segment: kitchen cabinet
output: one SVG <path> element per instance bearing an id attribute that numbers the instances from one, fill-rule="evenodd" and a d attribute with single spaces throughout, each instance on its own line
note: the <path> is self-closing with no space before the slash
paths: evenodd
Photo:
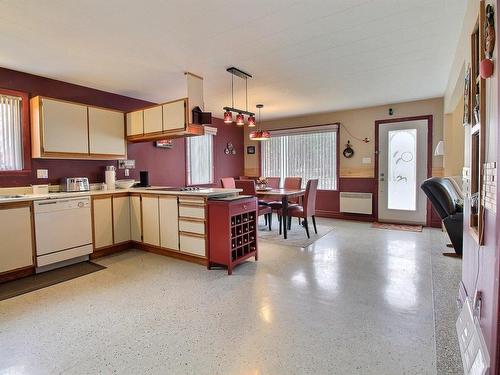
<path id="1" fill-rule="evenodd" d="M 162 105 L 163 113 L 163 131 L 170 131 L 174 130 L 183 129 L 186 125 L 186 117 L 185 100 L 178 100 Z"/>
<path id="2" fill-rule="evenodd" d="M 159 196 L 159 217 L 160 239 L 160 245 L 161 247 L 173 250 L 179 250 L 179 236 L 178 213 L 178 205 L 176 196 Z"/>
<path id="3" fill-rule="evenodd" d="M 156 133 L 157 132 L 162 132 L 163 128 L 163 121 L 162 106 L 156 106 L 144 110 L 144 134 Z"/>
<path id="4" fill-rule="evenodd" d="M 88 143 L 87 112 L 87 106 L 63 101 L 37 97 L 38 110 L 36 111 L 38 128 L 36 133 L 40 134 L 41 143 L 38 148 L 45 154 L 55 156 L 76 156 L 81 155 L 88 156 L 89 152 Z"/>
<path id="5" fill-rule="evenodd" d="M 141 209 L 142 211 L 141 202 L 141 195 L 130 195 L 130 218 L 131 236 L 131 240 L 138 242 L 142 242 L 142 222 L 141 218 L 142 216 Z"/>
<path id="6" fill-rule="evenodd" d="M 142 217 L 143 239 L 144 243 L 156 246 L 160 246 L 159 215 L 159 197 L 154 195 L 143 195 L 142 198 Z"/>
<path id="7" fill-rule="evenodd" d="M 113 224 L 112 197 L 107 195 L 105 196 L 95 196 L 92 198 L 94 245 L 94 249 L 98 249 L 113 245 Z"/>
<path id="8" fill-rule="evenodd" d="M 127 242 L 131 240 L 131 220 L 130 199 L 128 195 L 123 196 L 117 195 L 113 195 L 113 225 L 114 243 L 117 244 Z"/>
<path id="9" fill-rule="evenodd" d="M 31 149 L 33 158 L 78 159 L 110 160 L 117 159 L 122 159 L 126 157 L 126 144 L 124 116 L 122 112 L 38 96 L 30 99 L 31 131 Z"/>
<path id="10" fill-rule="evenodd" d="M 182 252 L 203 257 L 206 257 L 206 233 L 205 229 L 206 219 L 206 202 L 204 198 L 198 197 L 179 197 L 179 250 Z"/>
<path id="11" fill-rule="evenodd" d="M 88 111 L 89 131 L 89 146 L 90 154 L 109 155 L 113 155 L 120 158 L 126 158 L 126 153 L 125 130 L 124 115 L 122 112 L 93 107 L 89 107 Z"/>
<path id="12" fill-rule="evenodd" d="M 143 135 L 144 133 L 144 112 L 143 110 L 140 110 L 128 113 L 127 113 L 126 117 L 127 127 L 127 136 L 134 136 Z"/>
<path id="13" fill-rule="evenodd" d="M 22 202 L 18 203 L 6 203 L 0 205 L 0 238 L 2 238 L 2 244 L 0 254 L 0 274 L 33 266 L 34 264 L 33 251 L 34 247 L 33 244 L 31 202 Z"/>

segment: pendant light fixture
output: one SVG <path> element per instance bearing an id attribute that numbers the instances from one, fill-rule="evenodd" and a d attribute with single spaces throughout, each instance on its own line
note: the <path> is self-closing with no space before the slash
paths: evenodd
<path id="1" fill-rule="evenodd" d="M 245 120 L 244 115 L 248 115 L 248 125 L 251 127 L 255 126 L 255 113 L 248 111 L 248 84 L 247 80 L 252 77 L 251 75 L 238 69 L 233 67 L 227 69 L 227 72 L 231 73 L 231 89 L 232 107 L 224 107 L 224 122 L 228 124 L 232 122 L 232 112 L 237 113 L 236 120 L 236 125 L 241 126 L 245 125 Z M 246 110 L 239 109 L 234 107 L 234 75 L 245 80 L 246 107 Z"/>
<path id="2" fill-rule="evenodd" d="M 258 121 L 259 125 L 259 129 L 255 131 L 250 132 L 249 136 L 250 140 L 259 141 L 263 141 L 268 140 L 271 138 L 271 134 L 266 130 L 262 130 L 260 129 L 260 125 L 262 120 L 261 113 L 261 109 L 265 106 L 262 104 L 258 104 L 257 103 L 256 108 L 258 108 L 259 114 L 258 118 L 259 117 Z"/>

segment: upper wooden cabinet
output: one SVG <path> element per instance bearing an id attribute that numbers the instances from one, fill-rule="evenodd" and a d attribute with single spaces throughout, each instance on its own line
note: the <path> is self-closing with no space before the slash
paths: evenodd
<path id="1" fill-rule="evenodd" d="M 101 155 L 114 155 L 122 157 L 126 154 L 125 129 L 124 122 L 124 114 L 121 112 L 99 108 L 89 107 L 88 110 L 89 134 L 89 144 L 90 154 Z"/>
<path id="2" fill-rule="evenodd" d="M 86 159 L 105 160 L 112 159 L 121 159 L 126 158 L 125 128 L 123 112 L 100 108 L 37 96 L 30 100 L 31 114 L 31 130 L 32 158 Z"/>
<path id="3" fill-rule="evenodd" d="M 133 112 L 127 113 L 126 117 L 127 125 L 127 136 L 142 136 L 144 133 L 144 110 L 139 110 Z"/>
<path id="4" fill-rule="evenodd" d="M 127 113 L 127 140 L 130 142 L 143 142 L 157 140 L 180 138 L 184 137 L 200 135 L 204 134 L 203 126 L 189 123 L 188 109 L 188 98 L 181 99 L 151 107 L 138 111 Z"/>
<path id="5" fill-rule="evenodd" d="M 156 106 L 144 110 L 144 134 L 156 133 L 157 132 L 162 132 L 163 128 L 163 121 L 162 106 Z"/>

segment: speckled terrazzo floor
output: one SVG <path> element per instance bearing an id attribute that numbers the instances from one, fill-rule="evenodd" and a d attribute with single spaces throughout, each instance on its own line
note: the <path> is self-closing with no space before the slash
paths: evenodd
<path id="1" fill-rule="evenodd" d="M 415 233 L 374 229 L 367 223 L 321 220 L 335 229 L 306 249 L 283 246 L 283 242 L 275 243 L 261 242 L 259 262 L 249 262 L 237 268 L 230 278 L 223 270 L 208 271 L 200 266 L 148 253 L 129 251 L 101 259 L 100 263 L 109 268 L 99 272 L 31 293 L 0 302 L 0 374 L 273 374 L 375 374 L 379 375 L 436 374 L 431 253 L 432 244 L 444 239 L 439 231 L 426 229 L 421 233 Z"/>

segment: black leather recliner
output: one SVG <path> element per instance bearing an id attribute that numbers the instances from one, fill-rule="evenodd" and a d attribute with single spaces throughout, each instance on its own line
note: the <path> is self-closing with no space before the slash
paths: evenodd
<path id="1" fill-rule="evenodd" d="M 461 200 L 452 183 L 447 178 L 433 177 L 422 182 L 421 188 L 430 200 L 432 205 L 442 220 L 457 255 L 462 255 L 463 237 L 463 210 L 460 204 Z"/>

